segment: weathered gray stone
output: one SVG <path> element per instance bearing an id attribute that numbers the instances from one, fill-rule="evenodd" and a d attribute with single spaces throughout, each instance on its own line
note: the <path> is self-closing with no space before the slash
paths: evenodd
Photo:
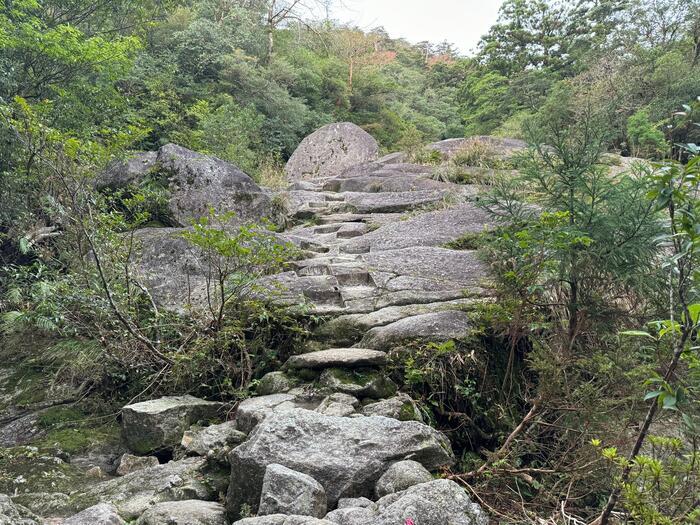
<path id="1" fill-rule="evenodd" d="M 335 392 L 340 392 L 359 397 L 367 397 L 378 399 L 389 397 L 395 393 L 396 389 L 396 385 L 384 374 L 375 370 L 367 369 L 357 369 L 332 368 L 323 370 L 319 379 L 320 384 Z"/>
<path id="2" fill-rule="evenodd" d="M 40 518 L 27 509 L 20 505 L 13 503 L 9 496 L 4 494 L 0 494 L 0 525 L 40 525 Z"/>
<path id="3" fill-rule="evenodd" d="M 449 443 L 443 435 L 431 428 L 418 422 L 406 422 L 380 417 L 365 417 L 353 418 L 325 416 L 309 410 L 295 409 L 270 415 L 259 425 L 246 442 L 234 449 L 230 455 L 231 477 L 226 506 L 230 514 L 237 518 L 242 505 L 247 504 L 255 511 L 260 497 L 265 470 L 268 464 L 277 463 L 311 476 L 324 486 L 330 508 L 342 497 L 370 496 L 374 488 L 374 484 L 390 463 L 402 458 L 413 459 L 432 469 L 451 464 L 454 460 Z"/>
<path id="4" fill-rule="evenodd" d="M 414 486 L 404 491 L 388 495 L 366 508 L 345 508 L 330 512 L 324 519 L 340 525 L 390 525 L 403 524 L 409 519 L 420 525 L 488 525 L 489 520 L 487 515 L 477 503 L 472 502 L 463 489 L 451 480 L 435 480 Z"/>
<path id="5" fill-rule="evenodd" d="M 129 155 L 126 159 L 114 161 L 107 166 L 106 170 L 97 177 L 95 181 L 95 186 L 98 190 L 123 188 L 133 183 L 139 183 L 154 169 L 157 163 L 157 152 L 144 152 Z"/>
<path id="6" fill-rule="evenodd" d="M 400 393 L 395 396 L 388 399 L 368 404 L 362 407 L 361 414 L 368 416 L 381 416 L 388 417 L 404 421 L 409 421 L 413 420 L 422 422 L 423 418 L 413 399 L 405 393 Z"/>
<path id="7" fill-rule="evenodd" d="M 180 501 L 158 503 L 145 511 L 140 518 L 136 521 L 135 525 L 227 525 L 224 506 L 219 503 L 210 501 L 190 500 Z"/>
<path id="8" fill-rule="evenodd" d="M 228 453 L 230 449 L 244 441 L 246 437 L 246 434 L 238 430 L 234 421 L 228 421 L 224 423 L 212 425 L 205 427 L 193 427 L 183 433 L 181 445 L 186 455 L 208 456 L 220 461 L 225 461 Z"/>
<path id="9" fill-rule="evenodd" d="M 184 431 L 199 420 L 210 420 L 216 418 L 223 404 L 199 399 L 192 396 L 170 396 L 125 406 L 122 410 L 122 429 L 127 444 L 132 451 L 141 454 L 146 454 L 160 449 L 172 447 L 180 444 Z"/>
<path id="10" fill-rule="evenodd" d="M 376 159 L 378 155 L 379 146 L 374 138 L 356 125 L 348 122 L 341 122 L 324 126 L 305 138 L 299 145 L 287 163 L 285 171 L 290 179 L 313 179 L 338 175 L 352 165 Z"/>
<path id="11" fill-rule="evenodd" d="M 209 467 L 206 459 L 197 457 L 184 459 L 137 471 L 115 479 L 96 484 L 86 490 L 71 495 L 73 510 L 79 511 L 100 502 L 107 502 L 116 506 L 121 516 L 128 520 L 137 518 L 148 508 L 157 503 L 169 501 L 196 499 L 211 501 L 217 499 L 219 491 L 225 490 L 226 482 L 224 470 L 214 470 Z"/>
<path id="12" fill-rule="evenodd" d="M 292 380 L 283 372 L 279 371 L 266 373 L 259 381 L 256 389 L 257 395 L 268 395 L 282 393 L 286 392 L 292 388 L 293 384 Z"/>
<path id="13" fill-rule="evenodd" d="M 434 180 L 430 178 L 426 178 L 429 174 L 423 176 L 411 173 L 399 174 L 393 175 L 377 174 L 345 178 L 335 178 L 330 180 L 324 184 L 324 190 L 328 191 L 341 192 L 380 193 L 393 192 L 436 191 L 440 191 L 452 189 L 459 190 L 449 183 Z"/>
<path id="14" fill-rule="evenodd" d="M 207 301 L 207 283 L 203 268 L 198 261 L 197 253 L 181 235 L 187 229 L 181 228 L 145 228 L 135 232 L 135 253 L 133 270 L 143 282 L 159 306 L 184 313 L 189 306 L 205 305 Z"/>
<path id="15" fill-rule="evenodd" d="M 277 464 L 271 464 L 266 467 L 263 479 L 262 492 L 258 509 L 258 515 L 286 514 L 310 516 L 320 518 L 326 514 L 327 506 L 326 494 L 323 486 L 310 476 Z"/>
<path id="16" fill-rule="evenodd" d="M 136 456 L 129 454 L 123 454 L 119 460 L 119 464 L 116 470 L 116 474 L 122 476 L 141 469 L 152 467 L 159 465 L 158 457 L 152 456 Z"/>
<path id="17" fill-rule="evenodd" d="M 27 492 L 18 494 L 12 498 L 14 503 L 20 505 L 41 516 L 54 515 L 61 515 L 72 514 L 72 510 L 70 506 L 70 499 L 69 495 L 59 492 Z"/>
<path id="18" fill-rule="evenodd" d="M 246 434 L 251 432 L 258 424 L 275 411 L 280 411 L 289 410 L 296 407 L 295 396 L 288 394 L 273 394 L 271 395 L 252 397 L 242 401 L 239 405 L 236 412 L 236 420 L 237 428 Z"/>
<path id="19" fill-rule="evenodd" d="M 342 249 L 349 253 L 362 253 L 405 248 L 419 246 L 441 246 L 449 242 L 462 238 L 466 235 L 482 233 L 489 226 L 491 221 L 485 211 L 470 203 L 465 203 L 449 209 L 430 212 L 418 215 L 407 220 L 387 224 L 374 231 L 349 241 Z"/>
<path id="20" fill-rule="evenodd" d="M 377 497 L 381 498 L 387 495 L 405 490 L 415 485 L 432 481 L 433 478 L 429 471 L 418 462 L 410 460 L 404 460 L 391 465 L 384 474 L 380 477 L 375 486 L 375 490 Z"/>
<path id="21" fill-rule="evenodd" d="M 444 201 L 451 192 L 444 190 L 423 190 L 419 191 L 390 192 L 380 193 L 360 193 L 348 192 L 344 193 L 345 201 L 356 213 L 395 213 L 407 211 L 430 205 L 435 205 Z"/>
<path id="22" fill-rule="evenodd" d="M 63 521 L 63 525 L 125 525 L 126 523 L 119 515 L 117 509 L 114 505 L 107 503 L 101 503 L 88 508 L 77 514 Z"/>
<path id="23" fill-rule="evenodd" d="M 371 270 L 385 272 L 400 276 L 424 280 L 427 291 L 441 282 L 443 286 L 455 286 L 462 289 L 481 286 L 488 275 L 485 264 L 480 260 L 476 252 L 472 251 L 458 251 L 435 247 L 412 247 L 403 249 L 380 251 L 361 255 L 362 259 L 367 263 Z M 410 284 L 415 289 L 415 280 Z M 418 300 L 413 303 L 427 302 Z"/>
<path id="24" fill-rule="evenodd" d="M 410 304 L 402 306 L 392 306 L 362 314 L 348 314 L 336 317 L 330 320 L 316 329 L 313 334 L 314 340 L 320 340 L 329 344 L 349 346 L 358 342 L 367 331 L 374 327 L 386 325 L 404 318 L 427 313 L 464 308 L 474 304 L 475 300 L 468 298 L 449 301 L 423 304 Z M 486 299 L 478 299 L 483 302 Z"/>
<path id="25" fill-rule="evenodd" d="M 361 342 L 363 346 L 385 351 L 407 343 L 440 342 L 462 338 L 468 334 L 471 327 L 469 317 L 465 312 L 452 310 L 425 314 L 405 318 L 385 326 L 373 328 L 365 334 Z"/>
<path id="26" fill-rule="evenodd" d="M 257 221 L 272 215 L 273 211 L 270 197 L 246 174 L 235 166 L 218 158 L 203 155 L 174 144 L 169 144 L 160 148 L 157 159 L 159 169 L 165 172 L 168 176 L 170 196 L 168 208 L 173 218 L 180 226 L 189 226 L 192 221 L 208 214 L 211 207 L 219 213 L 235 212 L 235 217 L 230 221 L 231 226 L 248 221 Z"/>
<path id="27" fill-rule="evenodd" d="M 405 162 L 408 156 L 405 152 L 395 152 L 386 155 L 374 161 L 379 164 L 388 165 Z"/>
<path id="28" fill-rule="evenodd" d="M 338 416 L 342 417 L 352 415 L 360 404 L 357 398 L 347 394 L 341 393 L 334 393 L 324 399 L 316 409 L 316 411 L 322 414 L 332 416 Z"/>
<path id="29" fill-rule="evenodd" d="M 369 499 L 364 497 L 358 498 L 343 498 L 339 499 L 338 504 L 338 509 L 347 508 L 365 508 L 371 506 L 373 503 L 373 501 Z"/>
<path id="30" fill-rule="evenodd" d="M 285 367 L 295 369 L 321 369 L 337 367 L 350 368 L 354 368 L 372 366 L 381 366 L 385 365 L 387 361 L 387 357 L 384 352 L 359 348 L 338 348 L 319 351 L 293 356 L 286 362 Z"/>
<path id="31" fill-rule="evenodd" d="M 334 525 L 334 523 L 323 519 L 319 519 L 307 516 L 276 514 L 251 518 L 247 518 L 234 522 L 234 525 Z"/>

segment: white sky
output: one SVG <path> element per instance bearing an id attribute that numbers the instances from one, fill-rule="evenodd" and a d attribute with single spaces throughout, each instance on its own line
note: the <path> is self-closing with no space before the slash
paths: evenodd
<path id="1" fill-rule="evenodd" d="M 344 23 L 352 23 L 366 30 L 382 25 L 393 39 L 402 37 L 413 43 L 426 40 L 437 43 L 446 40 L 455 44 L 463 54 L 470 54 L 480 38 L 496 20 L 502 0 L 342 0 L 333 12 L 332 17 Z"/>

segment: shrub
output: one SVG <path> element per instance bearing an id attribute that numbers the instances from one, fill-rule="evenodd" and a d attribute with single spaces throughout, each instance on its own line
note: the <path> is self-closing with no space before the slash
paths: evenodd
<path id="1" fill-rule="evenodd" d="M 657 157 L 662 154 L 667 149 L 667 145 L 664 135 L 651 120 L 648 111 L 641 109 L 628 118 L 627 124 L 627 136 L 631 155 L 638 157 Z"/>

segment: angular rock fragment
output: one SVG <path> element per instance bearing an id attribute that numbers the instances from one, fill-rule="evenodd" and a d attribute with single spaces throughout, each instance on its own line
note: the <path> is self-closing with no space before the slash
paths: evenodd
<path id="1" fill-rule="evenodd" d="M 139 454 L 147 454 L 158 450 L 175 446 L 180 444 L 184 431 L 199 420 L 208 420 L 215 419 L 223 404 L 206 401 L 189 395 L 183 396 L 169 396 L 125 406 L 122 410 L 122 427 L 124 437 L 129 449 Z"/>
<path id="2" fill-rule="evenodd" d="M 310 516 L 320 518 L 326 514 L 327 502 L 324 488 L 311 476 L 301 473 L 278 464 L 269 464 L 266 469 L 263 479 L 262 492 L 258 509 L 258 515 L 286 514 Z"/>

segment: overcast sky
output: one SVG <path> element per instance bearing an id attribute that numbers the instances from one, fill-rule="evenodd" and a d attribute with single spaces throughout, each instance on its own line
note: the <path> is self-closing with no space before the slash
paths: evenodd
<path id="1" fill-rule="evenodd" d="M 393 38 L 402 37 L 413 43 L 425 40 L 436 42 L 447 40 L 455 44 L 463 54 L 469 54 L 480 38 L 496 20 L 502 0 L 341 0 L 341 5 L 336 7 L 332 17 L 343 22 L 355 24 L 366 30 L 382 25 Z"/>

